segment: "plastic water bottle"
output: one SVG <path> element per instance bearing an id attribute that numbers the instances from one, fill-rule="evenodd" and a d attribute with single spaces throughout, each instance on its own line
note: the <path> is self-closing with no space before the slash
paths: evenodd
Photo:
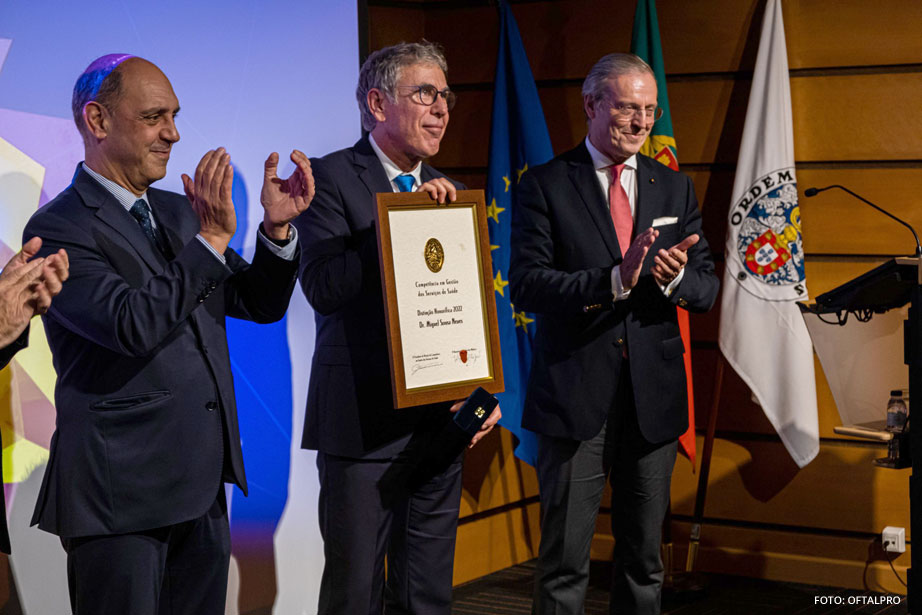
<path id="1" fill-rule="evenodd" d="M 902 390 L 891 390 L 890 397 L 887 407 L 886 430 L 893 432 L 899 432 L 903 431 L 907 417 L 907 406 L 903 398 Z"/>

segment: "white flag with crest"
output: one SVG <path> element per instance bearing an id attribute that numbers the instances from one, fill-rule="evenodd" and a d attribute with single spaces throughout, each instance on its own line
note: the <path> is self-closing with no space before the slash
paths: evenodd
<path id="1" fill-rule="evenodd" d="M 796 302 L 808 299 L 795 170 L 789 75 L 780 0 L 768 0 L 766 9 L 740 150 L 729 217 L 720 322 L 719 345 L 723 355 L 749 387 L 798 467 L 803 467 L 818 454 L 819 439 L 812 342 Z"/>

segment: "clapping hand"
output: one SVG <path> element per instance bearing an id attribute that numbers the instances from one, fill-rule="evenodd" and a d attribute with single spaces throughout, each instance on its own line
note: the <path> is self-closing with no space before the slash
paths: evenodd
<path id="1" fill-rule="evenodd" d="M 698 242 L 700 238 L 698 234 L 692 234 L 668 250 L 662 249 L 654 256 L 654 265 L 651 272 L 658 284 L 665 286 L 671 283 L 679 274 L 688 262 L 687 250 Z"/>
<path id="2" fill-rule="evenodd" d="M 52 299 L 61 291 L 63 283 L 69 275 L 69 261 L 66 253 L 63 249 L 45 258 L 34 258 L 43 244 L 40 238 L 33 237 L 22 248 L 7 264 L 0 273 L 0 347 L 4 347 L 15 341 L 24 330 L 33 316 L 43 314 L 49 309 Z"/>
<path id="3" fill-rule="evenodd" d="M 620 273 L 623 289 L 626 291 L 631 289 L 637 284 L 645 257 L 658 236 L 658 231 L 651 227 L 636 237 L 627 250 L 620 265 Z"/>
<path id="4" fill-rule="evenodd" d="M 236 216 L 232 199 L 233 169 L 230 163 L 230 156 L 222 146 L 216 150 L 211 150 L 204 155 L 196 169 L 194 182 L 187 174 L 181 175 L 186 195 L 199 219 L 200 225 L 200 234 L 218 253 L 223 254 L 236 229 Z"/>
<path id="5" fill-rule="evenodd" d="M 263 232 L 273 239 L 283 240 L 288 237 L 289 223 L 307 209 L 315 193 L 315 186 L 309 160 L 306 155 L 295 149 L 289 157 L 296 166 L 295 171 L 286 179 L 279 178 L 277 174 L 279 155 L 275 152 L 271 153 L 265 163 L 265 173 L 260 198 L 264 211 Z"/>

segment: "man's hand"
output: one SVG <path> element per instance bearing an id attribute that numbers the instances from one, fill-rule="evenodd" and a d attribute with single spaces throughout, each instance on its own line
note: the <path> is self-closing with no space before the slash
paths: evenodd
<path id="1" fill-rule="evenodd" d="M 309 160 L 306 155 L 294 149 L 289 158 L 297 167 L 289 178 L 282 180 L 277 175 L 279 156 L 273 151 L 266 160 L 263 186 L 261 191 L 260 200 L 264 210 L 263 232 L 272 239 L 283 240 L 288 239 L 289 223 L 307 209 L 315 193 L 315 186 Z"/>
<path id="2" fill-rule="evenodd" d="M 33 314 L 40 315 L 46 313 L 50 307 L 53 297 L 59 294 L 62 289 L 64 281 L 69 277 L 69 260 L 65 250 L 61 249 L 56 253 L 52 254 L 45 258 L 42 269 L 41 284 L 36 286 L 36 295 L 33 305 Z M 38 240 L 40 245 L 40 238 L 34 238 L 30 241 Z"/>
<path id="3" fill-rule="evenodd" d="M 666 286 L 676 278 L 688 262 L 687 250 L 698 242 L 700 238 L 698 234 L 692 234 L 668 250 L 662 249 L 654 256 L 654 265 L 651 271 L 654 278 L 660 286 Z"/>
<path id="4" fill-rule="evenodd" d="M 439 177 L 428 181 L 420 185 L 417 191 L 422 192 L 427 192 L 431 198 L 439 203 L 454 202 L 457 198 L 457 191 L 455 187 L 447 178 Z"/>
<path id="5" fill-rule="evenodd" d="M 658 236 L 659 231 L 651 227 L 636 237 L 624 255 L 619 268 L 623 290 L 627 291 L 631 289 L 637 284 L 645 257 Z"/>
<path id="6" fill-rule="evenodd" d="M 469 445 L 469 448 L 473 448 L 481 439 L 489 433 L 501 418 L 502 414 L 498 403 L 497 405 L 490 415 L 485 421 L 478 432 L 473 438 Z M 450 407 L 450 411 L 454 413 L 461 409 L 466 400 L 460 400 Z"/>
<path id="7" fill-rule="evenodd" d="M 33 316 L 45 313 L 49 308 L 52 298 L 60 292 L 63 282 L 68 278 L 69 266 L 66 252 L 62 249 L 46 258 L 32 259 L 40 248 L 42 243 L 40 238 L 36 237 L 28 241 L 0 272 L 0 347 L 4 347 L 15 341 L 24 330 Z"/>
<path id="8" fill-rule="evenodd" d="M 194 181 L 186 174 L 181 175 L 185 192 L 200 222 L 200 234 L 219 254 L 223 254 L 236 229 L 236 217 L 232 197 L 233 169 L 230 163 L 230 156 L 222 146 L 216 150 L 210 150 L 203 157 L 197 167 Z"/>

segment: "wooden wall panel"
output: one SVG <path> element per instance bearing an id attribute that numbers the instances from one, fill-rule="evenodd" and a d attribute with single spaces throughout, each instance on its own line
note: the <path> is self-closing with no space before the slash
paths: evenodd
<path id="1" fill-rule="evenodd" d="M 828 192 L 811 199 L 803 198 L 803 188 L 841 183 L 922 227 L 922 115 L 915 112 L 922 93 L 922 3 L 899 0 L 783 0 L 795 125 L 795 148 L 805 240 L 808 285 L 814 297 L 876 266 L 889 255 L 911 252 L 911 237 L 905 230 L 842 193 Z M 857 587 L 865 576 L 871 586 L 900 591 L 885 561 L 868 550 L 872 538 L 886 523 L 908 527 L 906 471 L 876 469 L 869 460 L 884 453 L 879 445 L 858 444 L 831 431 L 840 421 L 823 373 L 816 362 L 821 452 L 813 463 L 798 471 L 742 380 L 729 368 L 719 398 L 718 442 L 706 515 L 722 520 L 706 527 L 699 560 L 702 570 Z M 657 0 L 657 6 L 680 165 L 692 176 L 704 217 L 704 229 L 721 275 L 727 217 L 765 0 Z M 497 30 L 496 8 L 480 2 L 385 3 L 369 8 L 370 48 L 423 36 L 444 44 L 450 67 L 448 81 L 461 95 L 440 152 L 431 162 L 475 189 L 485 185 Z M 602 54 L 629 48 L 634 3 L 604 0 L 530 1 L 511 3 L 536 80 L 555 152 L 568 150 L 586 135 L 579 88 L 586 71 Z M 537 543 L 536 484 L 533 469 L 512 460 L 510 434 L 502 432 L 470 453 L 466 465 L 455 580 L 461 582 L 532 556 Z M 702 431 L 714 396 L 719 308 L 691 318 L 699 455 Z M 697 478 L 686 458 L 678 459 L 674 478 L 676 561 L 683 561 L 687 529 Z M 592 552 L 610 558 L 611 545 L 604 518 Z M 906 554 L 896 560 L 899 571 L 909 562 Z"/>
<path id="2" fill-rule="evenodd" d="M 920 63 L 922 59 L 922 3 L 902 0 L 852 0 L 820 1 L 786 0 L 782 3 L 790 68 L 860 66 Z"/>
<path id="3" fill-rule="evenodd" d="M 917 63 L 922 61 L 922 5 L 901 0 L 885 0 L 871 3 L 864 0 L 820 1 L 784 0 L 782 7 L 790 69 Z M 659 0 L 657 6 L 666 70 L 672 73 L 728 72 L 753 69 L 764 3 L 718 0 L 706 2 L 689 2 L 685 0 Z"/>
<path id="4" fill-rule="evenodd" d="M 486 571 L 497 571 L 536 557 L 540 538 L 540 514 L 538 502 L 532 502 L 516 508 L 502 510 L 493 515 L 460 520 L 455 551 L 454 584 L 458 585 L 483 576 Z"/>
<path id="5" fill-rule="evenodd" d="M 607 52 L 629 49 L 634 8 L 627 3 L 598 0 L 567 0 L 567 2 L 537 2 L 517 3 L 513 9 L 535 79 L 582 79 L 590 66 Z M 455 84 L 492 82 L 497 48 L 498 21 L 495 7 L 478 6 L 453 10 L 433 9 L 427 16 L 427 31 L 432 39 L 444 45 L 449 54 L 450 82 Z M 471 29 L 457 27 L 459 23 L 482 24 L 474 33 Z"/>
<path id="6" fill-rule="evenodd" d="M 787 455 L 780 441 L 716 439 L 705 509 L 706 517 L 744 522 L 878 534 L 887 525 L 906 527 L 909 540 L 908 470 L 885 469 L 873 465 L 873 459 L 886 456 L 886 446 L 859 442 L 823 442 L 818 457 L 801 470 L 775 462 Z M 689 463 L 677 463 L 672 488 L 673 512 L 690 516 L 693 512 L 697 480 L 688 470 Z"/>
<path id="7" fill-rule="evenodd" d="M 725 366 L 724 379 L 718 413 L 717 432 L 724 438 L 731 434 L 738 438 L 766 436 L 778 441 L 775 431 L 765 416 L 762 408 L 752 401 L 748 388 L 733 370 Z M 692 359 L 694 375 L 696 407 L 696 428 L 702 436 L 707 425 L 707 419 L 712 407 L 715 368 L 719 353 L 715 347 L 694 350 Z M 817 379 L 817 395 L 819 434 L 821 438 L 843 441 L 855 441 L 848 437 L 835 434 L 833 429 L 842 423 L 818 359 L 814 356 L 814 366 Z M 882 408 L 886 401 L 886 390 L 882 390 Z"/>
<path id="8" fill-rule="evenodd" d="M 492 82 L 494 76 L 499 26 L 495 8 L 487 6 L 478 6 L 451 10 L 435 9 L 429 11 L 426 17 L 426 25 L 431 39 L 445 47 L 449 70 L 447 76 L 448 84 L 454 88 L 464 84 Z M 478 25 L 469 27 L 456 27 L 461 23 Z"/>
<path id="9" fill-rule="evenodd" d="M 792 78 L 791 85 L 796 157 L 798 161 L 811 160 L 857 160 L 861 161 L 922 160 L 922 114 L 918 113 L 919 101 L 922 97 L 922 69 L 913 72 L 804 77 Z"/>
<path id="10" fill-rule="evenodd" d="M 765 578 L 798 583 L 808 582 L 823 586 L 844 587 L 859 590 L 901 595 L 901 604 L 906 605 L 905 588 L 896 578 L 878 544 L 872 538 L 834 535 L 809 535 L 802 532 L 708 524 L 702 526 L 702 536 L 695 569 L 704 572 Z M 682 568 L 686 559 L 690 523 L 673 522 L 674 560 Z M 612 559 L 613 539 L 608 534 L 597 534 L 593 544 L 593 559 Z M 895 569 L 904 580 L 911 557 L 911 545 L 907 545 L 907 552 L 893 557 Z"/>
<path id="11" fill-rule="evenodd" d="M 907 221 L 918 230 L 922 228 L 922 164 L 919 168 L 827 169 L 806 169 L 798 172 L 799 204 L 803 222 L 804 248 L 807 253 L 836 254 L 876 254 L 911 255 L 916 245 L 910 231 L 859 200 L 839 190 L 829 190 L 809 199 L 803 197 L 803 188 L 814 186 L 843 185 Z"/>
<path id="12" fill-rule="evenodd" d="M 922 5 L 904 0 L 884 0 L 872 3 L 861 0 L 845 0 L 832 2 L 784 1 L 783 6 L 790 69 L 850 67 L 922 63 Z M 523 2 L 512 5 L 535 79 L 583 79 L 589 67 L 605 53 L 629 50 L 634 9 L 631 3 L 602 0 L 569 0 L 565 2 Z M 670 74 L 689 74 L 751 71 L 754 65 L 763 4 L 733 0 L 711 0 L 705 3 L 682 0 L 661 0 L 657 5 L 665 65 Z M 430 8 L 425 17 L 426 36 L 444 45 L 449 52 L 450 82 L 457 84 L 482 83 L 493 80 L 498 25 L 493 6 L 474 6 L 457 8 Z M 457 24 L 477 24 L 469 28 L 459 28 Z M 472 57 L 491 61 L 469 61 Z"/>
<path id="13" fill-rule="evenodd" d="M 372 4 L 368 8 L 368 22 L 369 26 L 368 39 L 368 52 L 399 42 L 415 42 L 425 37 L 425 11 L 421 8 L 410 8 L 387 6 L 377 6 Z"/>
<path id="14" fill-rule="evenodd" d="M 465 453 L 465 469 L 461 507 L 461 518 L 483 513 L 503 506 L 511 502 L 517 502 L 538 496 L 537 478 L 533 468 L 515 458 L 513 453 L 514 439 L 510 431 L 499 429 L 492 432 L 474 447 Z"/>
<path id="15" fill-rule="evenodd" d="M 922 159 L 922 115 L 908 111 L 917 107 L 922 93 L 922 71 L 886 74 L 859 74 L 836 76 L 795 77 L 791 79 L 792 113 L 794 124 L 795 154 L 797 161 L 890 161 Z M 667 82 L 680 160 L 683 164 L 736 164 L 751 84 L 748 79 L 702 79 Z M 887 119 L 880 121 L 866 121 L 865 108 L 868 92 L 880 92 L 872 106 L 878 106 Z"/>
<path id="16" fill-rule="evenodd" d="M 922 157 L 922 114 L 911 112 L 922 98 L 922 74 L 913 73 L 792 78 L 791 82 L 796 161 L 921 161 Z M 668 84 L 676 138 L 681 164 L 718 164 L 736 165 L 750 85 L 748 80 L 704 79 L 676 81 Z M 492 93 L 486 90 L 462 91 L 463 98 L 452 113 L 451 122 L 440 152 L 433 160 L 433 164 L 445 166 L 485 166 L 487 162 Z M 576 144 L 586 133 L 580 86 L 561 87 L 541 87 L 539 92 L 555 152 L 559 153 Z M 866 93 L 881 88 L 888 93 L 869 102 Z M 869 120 L 868 113 L 893 114 L 887 119 Z"/>

